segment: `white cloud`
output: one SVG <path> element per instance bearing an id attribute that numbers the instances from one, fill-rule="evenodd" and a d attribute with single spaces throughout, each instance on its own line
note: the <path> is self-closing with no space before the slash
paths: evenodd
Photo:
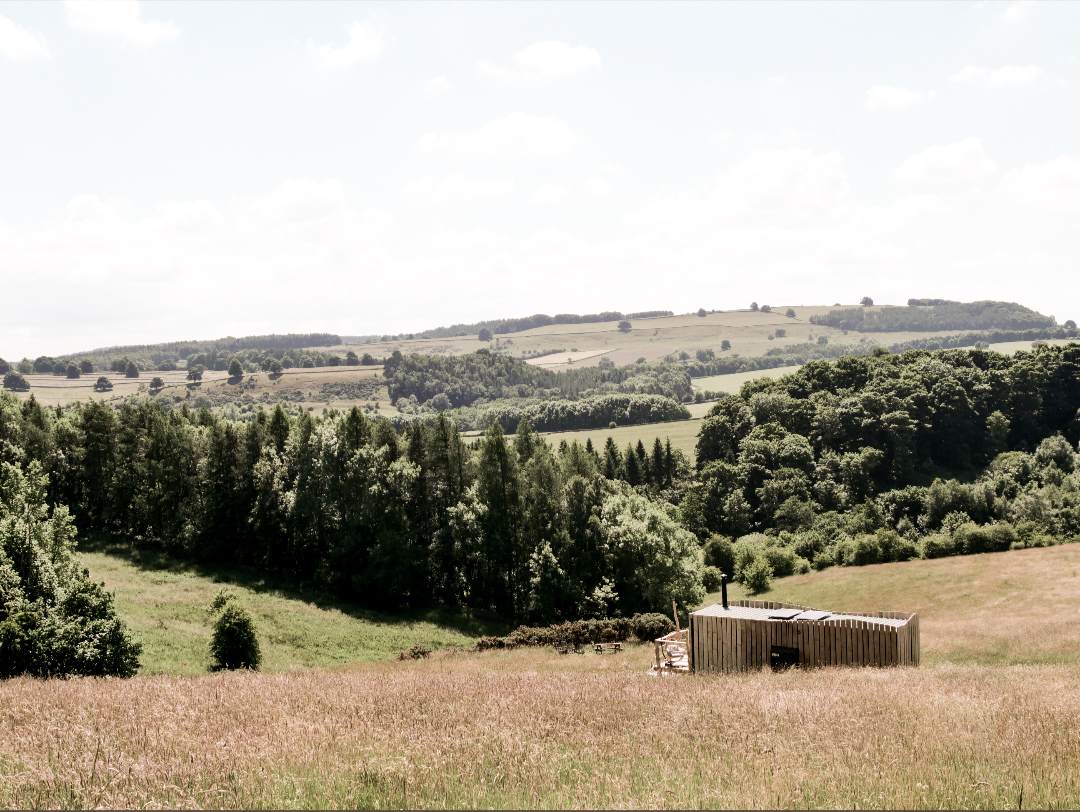
<path id="1" fill-rule="evenodd" d="M 518 66 L 516 70 L 484 61 L 477 64 L 476 70 L 479 74 L 498 81 L 508 82 L 519 79 L 552 79 L 563 78 L 579 73 L 601 67 L 600 55 L 597 50 L 583 46 L 572 46 L 560 41 L 550 40 L 535 43 L 514 54 L 514 62 Z"/>
<path id="2" fill-rule="evenodd" d="M 850 189 L 841 154 L 834 152 L 816 154 L 808 150 L 792 148 L 783 150 L 758 150 L 718 176 L 716 187 L 711 197 L 713 205 L 729 214 L 737 216 L 776 216 L 780 213 L 802 219 L 826 213 L 845 199 Z"/>
<path id="3" fill-rule="evenodd" d="M 868 90 L 864 105 L 867 110 L 902 110 L 923 104 L 927 97 L 924 93 L 899 86 L 875 85 Z"/>
<path id="4" fill-rule="evenodd" d="M 610 185 L 605 178 L 597 176 L 588 178 L 573 187 L 553 182 L 546 182 L 536 189 L 528 199 L 531 204 L 542 206 L 562 204 L 574 198 L 587 197 L 593 198 L 608 196 L 611 192 Z"/>
<path id="5" fill-rule="evenodd" d="M 427 177 L 410 182 L 403 191 L 403 195 L 409 202 L 442 205 L 456 203 L 467 203 L 504 197 L 515 189 L 516 184 L 514 179 L 509 177 L 489 178 L 468 178 L 459 173 L 438 179 Z"/>
<path id="6" fill-rule="evenodd" d="M 1007 24 L 1014 24 L 1024 21 L 1031 6 L 1031 0 L 1020 0 L 1017 2 L 1010 3 L 1000 15 L 1001 21 Z"/>
<path id="7" fill-rule="evenodd" d="M 129 44 L 142 47 L 146 47 L 179 37 L 181 28 L 171 21 L 143 21 L 141 7 L 137 0 L 64 0 L 68 25 L 77 30 L 88 33 L 119 35 Z"/>
<path id="8" fill-rule="evenodd" d="M 1039 79 L 1042 74 L 1042 70 L 1038 65 L 1018 66 L 1008 65 L 995 70 L 968 65 L 950 78 L 953 83 L 977 85 L 992 89 L 1003 89 L 1024 87 L 1033 83 Z"/>
<path id="9" fill-rule="evenodd" d="M 328 44 L 317 45 L 309 38 L 306 43 L 309 58 L 321 69 L 327 71 L 337 71 L 345 69 L 359 62 L 375 62 L 384 51 L 383 30 L 369 22 L 359 21 L 345 25 L 350 39 L 345 45 L 338 47 Z"/>
<path id="10" fill-rule="evenodd" d="M 922 152 L 911 156 L 893 170 L 893 176 L 902 183 L 913 184 L 962 182 L 975 180 L 993 173 L 997 170 L 996 164 L 987 155 L 979 138 L 972 136 L 955 143 L 946 145 L 933 145 Z"/>
<path id="11" fill-rule="evenodd" d="M 255 200 L 244 209 L 245 214 L 265 222 L 278 224 L 302 222 L 324 216 L 342 207 L 345 200 L 345 191 L 339 180 L 329 180 L 321 182 L 304 179 L 287 179 L 269 196 Z"/>
<path id="12" fill-rule="evenodd" d="M 1080 208 L 1080 155 L 1062 155 L 1042 165 L 1027 164 L 1022 168 L 1005 173 L 1002 177 L 999 192 L 1008 201 L 1024 205 L 1052 209 L 1061 213 L 1071 213 L 1074 217 Z"/>
<path id="13" fill-rule="evenodd" d="M 445 75 L 441 75 L 430 80 L 427 84 L 427 89 L 435 91 L 452 91 L 454 86 Z"/>
<path id="14" fill-rule="evenodd" d="M 563 185 L 551 182 L 547 182 L 537 188 L 529 198 L 529 202 L 536 205 L 552 205 L 564 202 L 569 197 L 569 189 Z"/>
<path id="15" fill-rule="evenodd" d="M 536 116 L 521 112 L 515 112 L 485 125 L 478 130 L 466 133 L 427 133 L 419 139 L 418 146 L 426 152 L 446 152 L 474 158 L 491 158 L 503 162 L 509 162 L 556 158 L 568 155 L 579 143 L 579 137 L 567 123 L 560 118 Z"/>
<path id="16" fill-rule="evenodd" d="M 0 55 L 13 61 L 22 61 L 48 59 L 50 55 L 49 49 L 45 40 L 41 35 L 32 33 L 20 27 L 10 19 L 0 15 Z"/>
<path id="17" fill-rule="evenodd" d="M 608 181 L 602 177 L 592 177 L 585 180 L 582 185 L 582 192 L 587 195 L 598 197 L 609 195 L 611 191 Z"/>
<path id="18" fill-rule="evenodd" d="M 172 230 L 190 232 L 205 231 L 221 227 L 224 223 L 224 218 L 214 205 L 208 201 L 194 201 L 188 202 L 164 201 L 157 206 L 161 227 Z"/>

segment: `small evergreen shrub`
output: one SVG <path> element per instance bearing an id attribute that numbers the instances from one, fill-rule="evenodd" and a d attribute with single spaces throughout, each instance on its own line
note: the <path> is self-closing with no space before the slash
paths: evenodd
<path id="1" fill-rule="evenodd" d="M 248 612 L 240 606 L 227 599 L 215 623 L 210 648 L 212 662 L 211 671 L 244 669 L 257 670 L 261 664 L 261 653 L 254 622 Z"/>

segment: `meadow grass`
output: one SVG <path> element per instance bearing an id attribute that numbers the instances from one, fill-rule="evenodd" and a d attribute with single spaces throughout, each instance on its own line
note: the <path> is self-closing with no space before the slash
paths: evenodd
<path id="1" fill-rule="evenodd" d="M 630 645 L 621 655 L 561 656 L 548 649 L 436 653 L 425 660 L 192 676 L 142 676 L 131 679 L 9 680 L 0 685 L 0 807 L 278 807 L 460 808 L 497 807 L 735 808 L 744 807 L 961 808 L 1076 807 L 1080 802 L 1080 665 L 1076 665 L 1080 546 L 1059 547 L 828 571 L 778 580 L 767 597 L 836 609 L 910 609 L 921 614 L 924 665 L 918 668 L 841 668 L 733 675 L 648 676 L 651 646 Z"/>
<path id="2" fill-rule="evenodd" d="M 747 596 L 739 584 L 729 586 L 730 598 L 757 597 L 836 611 L 910 611 L 920 613 L 922 663 L 932 665 L 946 662 L 985 665 L 1052 664 L 1080 665 L 1080 625 L 1076 607 L 1080 605 L 1080 544 L 858 567 L 837 568 L 775 580 L 770 591 L 760 596 Z M 708 596 L 703 605 L 720 602 L 719 592 Z"/>
<path id="3" fill-rule="evenodd" d="M 95 581 L 104 581 L 107 590 L 114 592 L 118 610 L 144 644 L 141 674 L 193 675 L 206 673 L 210 664 L 208 646 L 214 619 L 205 610 L 220 588 L 227 586 L 251 613 L 257 625 L 265 672 L 276 672 L 299 666 L 314 667 L 387 660 L 418 642 L 434 649 L 450 646 L 470 647 L 482 634 L 504 634 L 508 629 L 504 623 L 478 620 L 448 611 L 417 612 L 400 617 L 369 611 L 317 592 L 291 589 L 243 567 L 203 567 L 171 557 L 153 548 L 143 550 L 108 536 L 92 536 L 80 541 L 79 556 Z"/>
<path id="4" fill-rule="evenodd" d="M 44 807 L 507 808 L 511 807 L 728 808 L 752 807 L 963 808 L 1075 807 L 1080 801 L 1080 740 L 1075 731 L 1080 707 L 1080 671 L 1067 666 L 848 669 L 655 679 L 644 674 L 644 649 L 635 646 L 624 658 L 566 657 L 538 650 L 435 657 L 419 662 L 273 674 L 231 673 L 195 678 L 161 676 L 128 680 L 9 681 L 0 686 L 0 804 L 11 807 Z"/>

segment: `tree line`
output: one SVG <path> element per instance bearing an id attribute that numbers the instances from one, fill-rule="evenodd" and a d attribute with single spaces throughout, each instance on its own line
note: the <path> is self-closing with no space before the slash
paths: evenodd
<path id="1" fill-rule="evenodd" d="M 497 613 L 505 618 L 540 623 L 665 609 L 672 598 L 689 605 L 703 597 L 697 540 L 649 495 L 620 478 L 607 479 L 600 470 L 600 456 L 575 443 L 556 452 L 523 423 L 511 443 L 497 423 L 471 448 L 444 416 L 431 425 L 413 423 L 402 436 L 385 420 L 371 421 L 359 411 L 292 418 L 279 408 L 245 424 L 182 408 L 167 413 L 152 401 L 114 409 L 95 401 L 63 413 L 5 394 L 0 401 L 0 457 L 20 466 L 39 465 L 48 478 L 49 501 L 69 507 L 81 528 L 123 532 L 199 559 L 248 565 L 315 585 L 362 604 L 383 609 L 441 604 Z"/>
<path id="2" fill-rule="evenodd" d="M 943 330 L 990 330 L 995 329 L 1012 330 L 1047 329 L 1057 326 L 1052 318 L 1013 302 L 985 301 L 966 303 L 943 300 L 928 300 L 934 303 L 927 306 L 911 304 L 922 300 L 910 300 L 907 308 L 886 308 L 879 310 L 860 308 L 835 309 L 821 315 L 811 315 L 810 323 L 846 330 L 865 332 L 901 332 L 910 331 L 925 332 Z"/>
<path id="3" fill-rule="evenodd" d="M 634 364 L 618 367 L 605 365 L 557 371 L 528 364 L 521 360 L 493 353 L 485 348 L 464 356 L 404 355 L 397 351 L 383 363 L 392 404 L 403 398 L 413 398 L 421 405 L 440 396 L 440 408 L 458 408 L 503 398 L 527 398 L 531 397 L 576 399 L 593 395 L 612 393 L 654 394 L 681 400 L 691 398 L 693 391 L 688 373 L 683 367 L 672 364 Z"/>

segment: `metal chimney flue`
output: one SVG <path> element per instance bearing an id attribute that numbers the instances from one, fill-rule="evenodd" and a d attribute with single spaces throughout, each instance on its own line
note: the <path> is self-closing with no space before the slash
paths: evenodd
<path id="1" fill-rule="evenodd" d="M 723 609 L 728 609 L 727 580 L 728 575 L 721 573 L 720 577 L 721 583 L 722 599 Z"/>

